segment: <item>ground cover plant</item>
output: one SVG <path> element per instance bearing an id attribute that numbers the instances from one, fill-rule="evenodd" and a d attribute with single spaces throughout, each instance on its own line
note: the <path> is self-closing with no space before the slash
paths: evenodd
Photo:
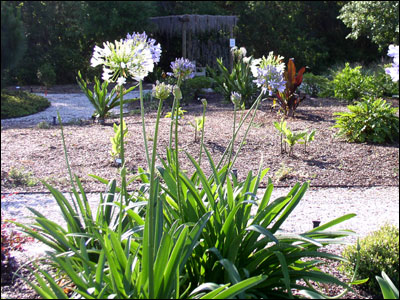
<path id="1" fill-rule="evenodd" d="M 95 215 L 90 209 L 82 183 L 77 176 L 73 177 L 69 162 L 63 126 L 61 125 L 62 142 L 73 194 L 73 206 L 58 190 L 43 182 L 55 198 L 67 223 L 66 229 L 51 221 L 38 211 L 30 209 L 35 215 L 35 225 L 18 224 L 29 234 L 51 247 L 54 251 L 48 257 L 66 279 L 71 289 L 67 295 L 48 272 L 40 269 L 34 273 L 39 284 L 28 283 L 44 298 L 103 298 L 107 297 L 128 298 L 243 298 L 298 297 L 291 292 L 293 288 L 308 296 L 324 294 L 311 286 L 299 286 L 296 281 L 301 279 L 334 284 L 350 289 L 348 285 L 325 273 L 319 267 L 321 260 L 304 261 L 303 258 L 326 258 L 330 260 L 343 260 L 339 256 L 317 251 L 322 246 L 339 242 L 338 238 L 345 237 L 353 232 L 347 230 L 331 231 L 331 227 L 355 216 L 350 213 L 306 232 L 289 234 L 279 232 L 280 227 L 302 198 L 309 185 L 297 183 L 286 196 L 270 201 L 273 186 L 270 182 L 260 201 L 256 201 L 259 184 L 267 172 L 261 163 L 255 176 L 250 171 L 244 180 L 238 180 L 231 172 L 253 122 L 263 94 L 271 87 L 267 65 L 262 66 L 257 79 L 264 77 L 265 85 L 251 107 L 233 128 L 232 137 L 218 162 L 212 158 L 208 149 L 204 146 L 204 154 L 212 172 L 206 177 L 200 164 L 202 154 L 196 159 L 186 152 L 179 152 L 179 124 L 178 113 L 182 96 L 180 88 L 182 81 L 190 77 L 193 71 L 190 62 L 184 59 L 179 59 L 171 64 L 176 83 L 171 89 L 174 96 L 169 127 L 169 141 L 166 159 L 161 158 L 162 165 L 156 167 L 158 132 L 163 104 L 170 88 L 163 85 L 156 85 L 154 89 L 159 101 L 153 134 L 151 151 L 147 144 L 147 132 L 142 110 L 142 133 L 146 157 L 144 169 L 140 169 L 137 176 L 143 185 L 132 193 L 127 190 L 127 169 L 125 163 L 124 133 L 121 129 L 120 147 L 121 153 L 120 183 L 93 175 L 102 183 L 108 184 L 106 193 L 100 195 L 100 205 Z M 120 90 L 120 124 L 124 124 L 122 105 L 123 85 L 128 74 L 138 80 L 140 90 L 142 80 L 153 68 L 152 45 L 146 44 L 147 38 L 145 34 L 134 34 L 125 40 L 116 41 L 116 48 L 110 43 L 104 44 L 104 49 L 95 48 L 95 58 L 103 64 L 109 80 L 118 82 Z M 187 156 L 195 170 L 189 175 L 180 165 L 180 156 Z M 257 213 L 251 217 L 251 208 L 258 205 Z M 241 142 L 233 152 L 236 138 Z M 116 49 L 111 58 L 109 48 Z M 240 245 L 233 251 L 231 245 Z M 133 57 L 125 56 L 127 50 Z"/>
<path id="2" fill-rule="evenodd" d="M 45 98 L 34 94 L 28 93 L 24 91 L 17 91 L 11 92 L 12 91 L 1 90 L 1 119 L 20 117 L 36 113 L 40 111 L 44 110 L 50 106 L 50 102 Z"/>

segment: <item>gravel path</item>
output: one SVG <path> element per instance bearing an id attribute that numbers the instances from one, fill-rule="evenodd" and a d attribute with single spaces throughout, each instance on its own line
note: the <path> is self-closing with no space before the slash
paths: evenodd
<path id="1" fill-rule="evenodd" d="M 52 104 L 44 111 L 31 115 L 23 117 L 1 120 L 1 126 L 5 127 L 18 124 L 18 126 L 25 127 L 30 127 L 44 121 L 53 124 L 53 117 L 57 117 L 57 111 L 59 111 L 63 123 L 80 120 L 86 120 L 90 119 L 95 110 L 86 96 L 82 93 L 71 93 L 69 94 L 48 94 L 46 97 Z M 125 99 L 134 98 L 139 98 L 139 91 L 132 91 L 124 96 Z M 112 112 L 119 113 L 119 108 L 115 108 L 110 111 Z M 38 95 L 45 97 L 44 93 L 34 93 Z M 144 90 L 143 93 L 147 93 L 151 90 Z"/>
<path id="2" fill-rule="evenodd" d="M 281 229 L 292 232 L 300 233 L 312 229 L 313 224 L 312 221 L 318 220 L 323 224 L 349 213 L 356 213 L 357 216 L 338 225 L 332 229 L 350 229 L 356 232 L 356 236 L 349 236 L 346 240 L 351 243 L 355 242 L 358 236 L 363 237 L 369 233 L 378 229 L 387 222 L 394 225 L 399 226 L 399 187 L 373 187 L 371 188 L 310 188 L 306 193 L 295 209 L 284 223 Z M 31 207 L 47 216 L 50 220 L 55 221 L 62 225 L 66 224 L 60 213 L 56 202 L 51 194 L 15 194 L 5 196 L 1 202 L 2 218 L 11 218 L 23 223 L 30 223 L 34 220 L 28 217 L 34 215 L 26 208 Z M 99 194 L 88 194 L 89 203 L 94 212 L 96 211 L 99 199 Z M 272 200 L 287 194 L 289 188 L 275 188 L 271 198 Z M 69 194 L 65 193 L 63 194 L 70 200 Z M 37 247 L 36 251 L 41 251 Z"/>

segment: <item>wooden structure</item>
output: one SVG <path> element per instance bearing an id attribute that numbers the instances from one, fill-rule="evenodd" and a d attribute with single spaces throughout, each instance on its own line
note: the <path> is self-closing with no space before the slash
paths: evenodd
<path id="1" fill-rule="evenodd" d="M 167 39 L 181 34 L 182 38 L 182 57 L 192 60 L 196 60 L 197 58 L 195 53 L 196 47 L 192 46 L 195 44 L 199 47 L 198 43 L 192 38 L 199 34 L 213 31 L 216 32 L 222 31 L 228 33 L 230 38 L 234 38 L 234 27 L 236 26 L 238 18 L 235 16 L 197 15 L 171 15 L 173 16 L 154 17 L 149 20 L 155 24 L 156 24 L 156 31 L 167 36 Z M 213 45 L 208 44 L 205 48 L 203 45 L 203 49 L 212 47 Z M 227 49 L 229 46 L 229 41 L 226 41 Z M 232 57 L 231 56 L 228 52 L 228 57 Z M 233 64 L 231 60 L 229 64 Z"/>

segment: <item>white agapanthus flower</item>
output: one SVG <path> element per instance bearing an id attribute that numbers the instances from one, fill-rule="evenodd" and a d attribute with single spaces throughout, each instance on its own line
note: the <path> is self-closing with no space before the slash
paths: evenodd
<path id="1" fill-rule="evenodd" d="M 391 77 L 393 82 L 398 82 L 399 80 L 399 46 L 391 45 L 389 46 L 388 55 L 387 53 L 388 56 L 393 58 L 392 68 L 386 68 L 385 71 L 387 75 L 388 73 Z"/>
<path id="2" fill-rule="evenodd" d="M 95 67 L 103 64 L 103 71 L 102 80 L 110 82 L 115 82 L 118 78 L 118 83 L 123 83 L 121 77 L 125 78 L 130 77 L 138 81 L 144 79 L 149 73 L 153 71 L 154 63 L 150 49 L 145 42 L 141 43 L 136 43 L 131 39 L 116 41 L 113 43 L 107 42 L 103 43 L 103 48 L 95 46 L 93 55 L 91 59 L 91 66 Z"/>

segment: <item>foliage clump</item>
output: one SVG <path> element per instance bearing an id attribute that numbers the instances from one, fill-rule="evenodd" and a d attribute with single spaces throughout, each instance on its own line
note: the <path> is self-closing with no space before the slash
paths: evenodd
<path id="1" fill-rule="evenodd" d="M 396 114 L 398 108 L 393 107 L 384 100 L 379 98 L 375 99 L 371 97 L 364 98 L 355 105 L 348 105 L 349 112 L 339 112 L 333 114 L 338 116 L 336 119 L 336 124 L 332 127 L 340 130 L 336 133 L 336 137 L 344 137 L 351 142 L 372 142 L 377 143 L 394 142 L 398 140 L 399 130 L 399 118 Z"/>
<path id="2" fill-rule="evenodd" d="M 10 91 L 2 90 L 1 95 L 1 118 L 3 119 L 20 117 L 33 114 L 44 110 L 50 106 L 50 102 L 46 98 L 33 94 L 22 91 Z"/>
<path id="3" fill-rule="evenodd" d="M 375 280 L 375 276 L 379 276 L 382 270 L 389 276 L 398 287 L 399 279 L 399 228 L 393 225 L 386 224 L 376 231 L 359 241 L 360 245 L 360 259 L 358 269 L 359 278 L 365 278 L 370 277 L 367 283 L 368 289 L 377 295 L 381 294 L 378 282 Z M 356 263 L 358 254 L 357 245 L 350 245 L 343 251 L 342 256 L 350 261 L 348 263 L 342 262 L 340 268 L 344 271 L 351 274 Z"/>

